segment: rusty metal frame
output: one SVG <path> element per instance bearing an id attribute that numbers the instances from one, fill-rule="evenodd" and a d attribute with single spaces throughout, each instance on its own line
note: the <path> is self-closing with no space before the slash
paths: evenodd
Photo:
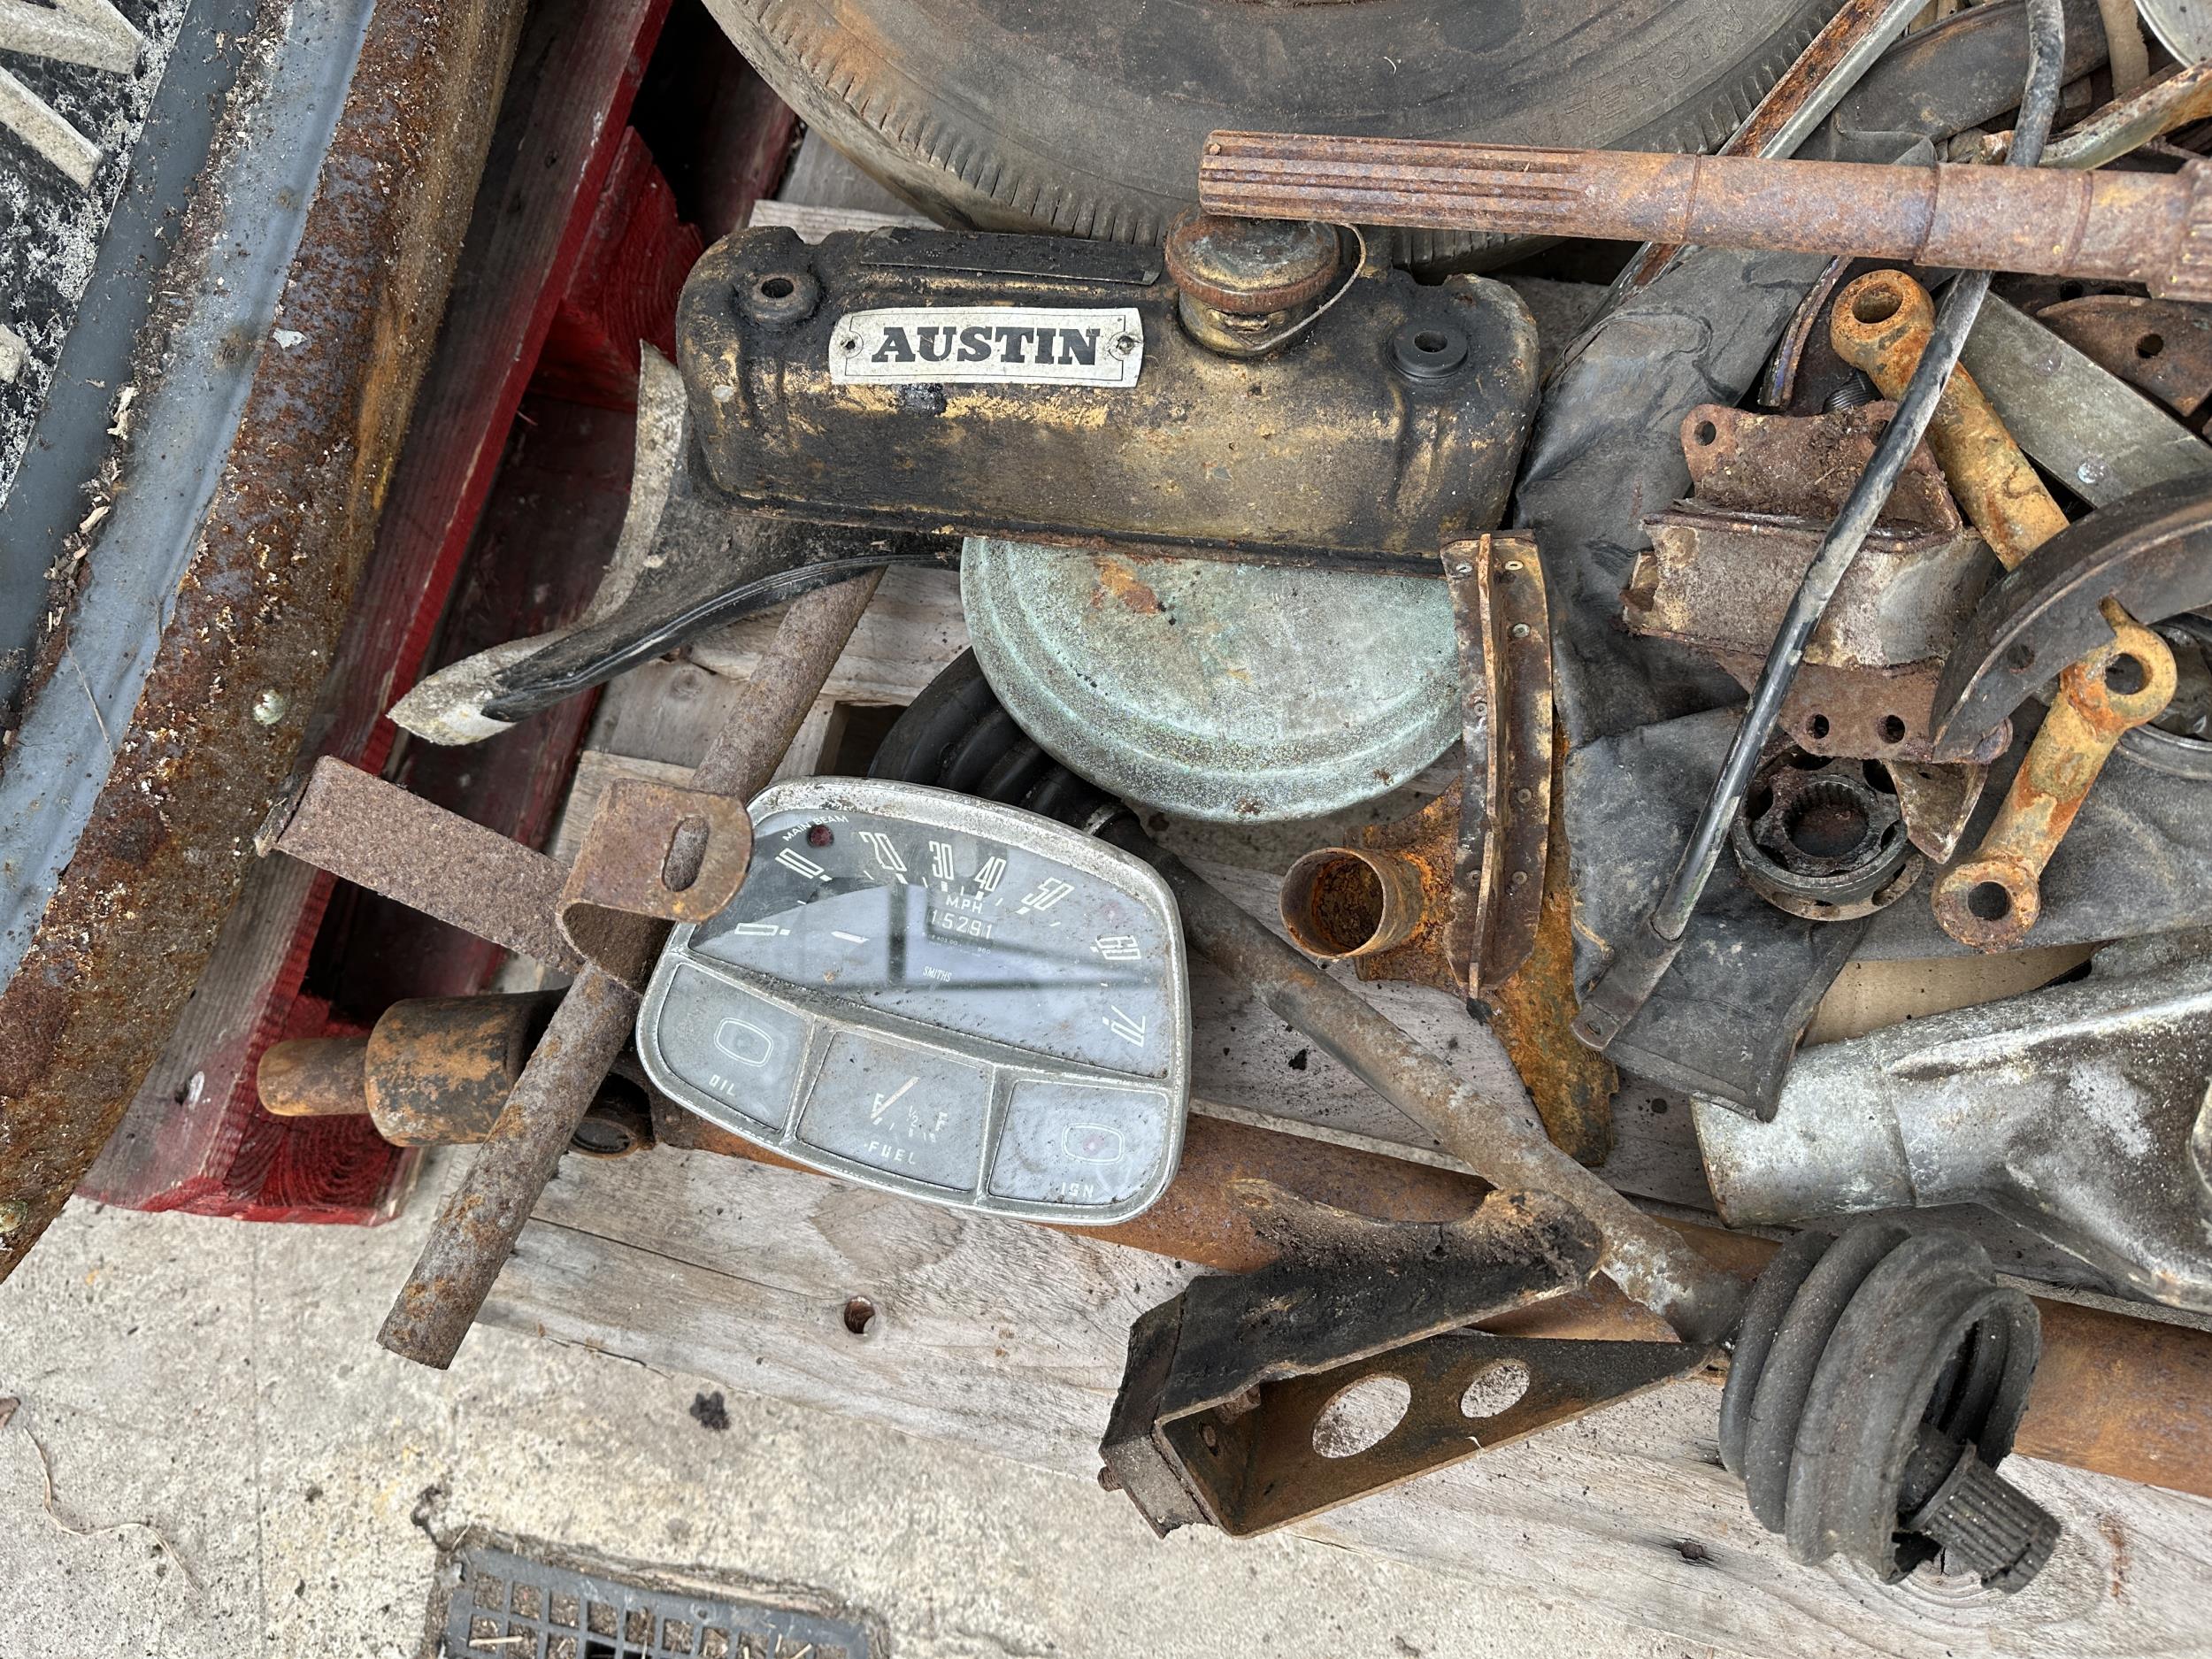
<path id="1" fill-rule="evenodd" d="M 75 851 L 0 1000 L 0 1277 L 21 1260 L 105 1144 L 204 964 L 244 872 L 245 841 L 291 764 L 365 561 L 472 206 L 522 7 L 510 0 L 380 0 L 369 24 L 285 288 L 282 318 L 312 349 L 263 351 L 211 502 L 128 727 L 112 733 L 112 762 Z"/>

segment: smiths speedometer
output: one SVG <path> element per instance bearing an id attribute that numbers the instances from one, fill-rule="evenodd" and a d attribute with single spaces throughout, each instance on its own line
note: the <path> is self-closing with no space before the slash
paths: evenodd
<path id="1" fill-rule="evenodd" d="M 656 1085 L 699 1116 L 786 1156 L 842 1177 L 940 1202 L 1068 1223 L 1104 1225 L 1136 1214 L 1158 1197 L 1176 1168 L 1188 1095 L 1188 1003 L 1183 939 L 1171 895 L 1153 870 L 1131 856 L 1039 815 L 918 785 L 810 778 L 772 786 L 752 803 L 754 859 L 741 891 L 713 920 L 676 929 L 657 968 L 639 1018 L 639 1051 Z"/>

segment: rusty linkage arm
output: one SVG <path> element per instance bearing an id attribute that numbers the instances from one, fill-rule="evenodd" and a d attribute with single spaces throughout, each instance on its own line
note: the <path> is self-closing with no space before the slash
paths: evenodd
<path id="1" fill-rule="evenodd" d="M 2160 714 L 2176 690 L 2176 664 L 2168 644 L 2108 597 L 2101 608 L 2113 636 L 2062 671 L 2059 695 L 2033 739 L 1981 848 L 1940 876 L 1932 893 L 1935 918 L 1952 938 L 1985 950 L 2020 944 L 2040 914 L 2040 876 L 2121 736 Z M 1966 368 L 1952 373 L 1930 426 L 1929 442 L 1965 512 L 2008 572 L 2069 525 L 2066 518 Z M 1831 331 L 1837 352 L 1889 395 L 1911 377 L 1932 336 L 1934 305 L 1918 282 L 1903 272 L 1881 270 L 1859 277 L 1839 295 Z"/>

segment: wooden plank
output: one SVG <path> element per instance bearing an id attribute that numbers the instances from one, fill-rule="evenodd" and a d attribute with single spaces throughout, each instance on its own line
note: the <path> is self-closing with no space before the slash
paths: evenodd
<path id="1" fill-rule="evenodd" d="M 488 1322 L 714 1378 L 757 1394 L 866 1419 L 1088 1479 L 1133 1318 L 1177 1290 L 1190 1270 L 1146 1253 L 998 1218 L 960 1215 L 765 1165 L 668 1149 L 617 1164 L 566 1160 L 483 1315 Z M 1715 1392 L 1685 1384 L 1301 1526 L 1307 1535 L 1542 1597 L 1572 1596 L 1624 1619 L 1760 1655 L 2130 1655 L 2205 1650 L 2204 1607 L 2212 1604 L 2212 1502 L 2020 1459 L 2008 1469 L 2065 1521 L 2066 1536 L 2050 1569 L 2011 1600 L 1924 1578 L 1883 1588 L 1841 1568 L 1802 1569 L 1749 1517 L 1738 1485 L 1715 1465 Z M 864 1336 L 847 1330 L 845 1308 L 858 1296 L 877 1310 Z"/>

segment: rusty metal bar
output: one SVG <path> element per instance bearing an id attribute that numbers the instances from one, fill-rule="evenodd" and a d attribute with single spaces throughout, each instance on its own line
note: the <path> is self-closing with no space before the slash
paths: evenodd
<path id="1" fill-rule="evenodd" d="M 1678 1237 L 1552 1144 L 1536 1114 L 1520 1102 L 1493 1099 L 1456 1076 L 1448 1064 L 1312 964 L 1125 818 L 1102 830 L 1101 835 L 1153 864 L 1174 890 L 1189 944 L 1249 988 L 1265 1005 L 1349 1068 L 1362 1081 L 1428 1129 L 1450 1151 L 1497 1187 L 1551 1192 L 1587 1216 L 1605 1237 L 1602 1270 L 1638 1302 L 1655 1311 L 1688 1341 L 1718 1340 L 1740 1312 L 1742 1286 L 1706 1263 Z"/>
<path id="2" fill-rule="evenodd" d="M 2212 1417 L 2196 1403 L 2212 1398 L 2212 1333 L 2039 1298 L 2045 1347 L 2015 1449 L 2032 1457 L 2212 1498 Z M 1315 1202 L 1382 1220 L 1448 1222 L 1467 1215 L 1486 1187 L 1469 1175 L 1209 1116 L 1192 1116 L 1178 1173 L 1161 1201 L 1142 1215 L 1111 1227 L 1069 1227 L 1071 1233 L 1227 1272 L 1251 1272 L 1279 1259 L 1279 1243 L 1234 1196 L 1240 1183 L 1263 1180 Z M 1484 1325 L 1485 1329 L 1525 1337 L 1646 1340 L 1666 1334 L 1661 1322 L 1603 1280 Z M 1766 1238 L 1679 1221 L 1657 1222 L 1720 1273 L 1747 1287 L 1778 1247 Z M 803 1168 L 672 1107 L 656 1107 L 655 1125 L 659 1144 Z"/>
<path id="3" fill-rule="evenodd" d="M 565 995 L 465 1179 L 451 1191 L 404 1286 L 379 1333 L 380 1345 L 405 1357 L 442 1369 L 449 1364 L 590 1102 L 627 1041 L 640 998 L 628 986 L 588 965 Z"/>
<path id="4" fill-rule="evenodd" d="M 1718 149 L 1717 155 L 1787 157 L 1796 150 L 1905 30 L 1913 15 L 1923 8 L 1916 0 L 1847 0 L 1778 80 L 1743 123 Z M 1685 250 L 1679 247 L 1647 245 L 1615 282 L 1616 293 L 1632 292 L 1657 278 Z"/>
<path id="5" fill-rule="evenodd" d="M 262 851 L 280 851 L 565 973 L 580 970 L 584 960 L 556 926 L 556 911 L 567 872 L 560 862 L 436 805 L 334 757 L 319 757 L 296 799 L 279 801 L 256 842 Z"/>
<path id="6" fill-rule="evenodd" d="M 382 1347 L 441 1370 L 451 1363 L 553 1171 L 630 1034 L 640 1001 L 635 990 L 588 965 L 567 993 L 464 1179 L 454 1189 L 378 1338 Z M 878 570 L 794 601 L 749 684 L 759 694 L 740 718 L 718 733 L 694 776 L 694 788 L 746 799 L 766 785 L 817 698 L 881 578 Z"/>
<path id="7" fill-rule="evenodd" d="M 1213 214 L 1461 231 L 1631 240 L 1888 258 L 1916 264 L 2147 283 L 2155 294 L 2192 300 L 2212 300 L 2212 165 L 2198 160 L 2174 175 L 1943 165 L 1928 167 L 1492 145 L 1442 141 L 1217 132 L 1209 138 L 1199 166 L 1201 204 Z"/>

